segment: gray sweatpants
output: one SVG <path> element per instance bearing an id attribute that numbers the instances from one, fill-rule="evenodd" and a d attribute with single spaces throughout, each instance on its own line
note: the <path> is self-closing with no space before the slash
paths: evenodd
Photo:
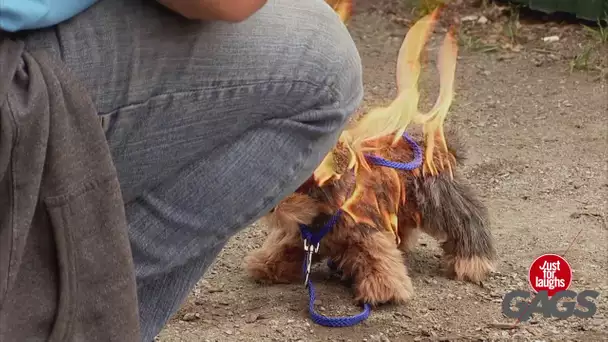
<path id="1" fill-rule="evenodd" d="M 178 308 L 230 237 L 268 211 L 282 198 L 293 191 L 307 178 L 336 141 L 339 133 L 360 103 L 363 93 L 360 59 L 349 33 L 330 8 L 321 0 L 272 0 L 254 16 L 239 24 L 189 22 L 149 0 L 103 0 L 84 13 L 56 27 L 28 34 L 26 41 L 30 50 L 45 49 L 60 57 L 81 80 L 91 94 L 105 130 L 122 189 L 136 271 L 143 341 L 151 341 Z"/>

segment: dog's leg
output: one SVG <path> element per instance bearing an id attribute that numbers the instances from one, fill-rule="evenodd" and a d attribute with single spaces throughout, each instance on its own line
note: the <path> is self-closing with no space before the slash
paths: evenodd
<path id="1" fill-rule="evenodd" d="M 245 259 L 245 268 L 249 276 L 258 281 L 266 283 L 290 283 L 302 280 L 302 266 L 305 254 L 300 236 L 297 232 L 276 229 L 271 231 L 267 239 L 261 248 L 250 253 Z"/>
<path id="2" fill-rule="evenodd" d="M 415 203 L 408 201 L 399 207 L 398 216 L 398 231 L 400 239 L 399 249 L 405 253 L 413 251 L 418 244 L 420 237 L 423 232 L 421 228 L 421 215 L 417 211 L 417 207 Z M 403 180 L 403 183 L 407 184 L 407 180 Z"/>
<path id="3" fill-rule="evenodd" d="M 434 177 L 415 178 L 412 189 L 422 218 L 422 228 L 424 232 L 439 240 L 442 244 L 448 275 L 460 280 L 467 280 L 477 283 L 484 279 L 489 272 L 493 270 L 493 263 L 495 259 L 495 252 L 491 234 L 488 228 L 488 218 L 487 211 L 483 204 L 478 200 L 469 187 L 463 184 L 456 178 L 452 179 L 448 174 L 440 174 Z"/>
<path id="4" fill-rule="evenodd" d="M 416 247 L 418 243 L 420 237 L 422 233 L 421 229 L 413 225 L 406 225 L 401 223 L 401 220 L 399 223 L 399 232 L 400 240 L 399 249 L 405 253 L 413 251 Z"/>
<path id="5" fill-rule="evenodd" d="M 342 272 L 344 277 L 352 278 L 354 287 L 356 300 L 373 305 L 390 302 L 401 303 L 410 298 L 413 293 L 412 284 L 407 272 L 402 255 L 394 241 L 394 237 L 386 232 L 374 231 L 367 234 L 354 233 L 350 232 L 347 239 L 339 239 L 344 245 L 329 246 L 326 252 Z"/>
<path id="6" fill-rule="evenodd" d="M 302 268 L 305 257 L 304 247 L 298 223 L 310 224 L 319 215 L 318 204 L 314 199 L 304 194 L 294 193 L 284 199 L 267 215 L 261 221 L 269 228 L 269 234 L 261 248 L 250 253 L 245 259 L 245 268 L 249 276 L 258 281 L 270 283 L 289 283 L 302 280 Z M 319 262 L 318 258 L 314 258 L 313 262 Z"/>

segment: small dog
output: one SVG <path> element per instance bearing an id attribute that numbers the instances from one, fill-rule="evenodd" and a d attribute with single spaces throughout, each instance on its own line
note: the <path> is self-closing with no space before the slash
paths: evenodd
<path id="1" fill-rule="evenodd" d="M 423 232 L 439 240 L 444 253 L 444 262 L 449 277 L 479 283 L 492 270 L 496 255 L 488 225 L 487 210 L 468 185 L 463 182 L 456 171 L 464 159 L 464 151 L 455 132 L 444 134 L 443 124 L 452 99 L 457 47 L 453 34 L 448 34 L 439 53 L 440 95 L 435 107 L 429 114 L 420 114 L 411 104 L 418 104 L 417 82 L 421 49 L 437 19 L 437 10 L 410 28 L 399 53 L 397 64 L 397 83 L 399 94 L 389 107 L 374 110 L 363 116 L 341 135 L 339 142 L 323 161 L 311 178 L 294 193 L 281 201 L 264 219 L 269 229 L 269 235 L 261 248 L 245 257 L 246 272 L 255 280 L 271 283 L 290 283 L 302 280 L 302 266 L 306 256 L 300 228 L 304 224 L 313 230 L 321 229 L 338 210 L 342 213 L 331 230 L 321 241 L 318 253 L 313 255 L 313 264 L 328 258 L 353 284 L 356 300 L 372 305 L 390 302 L 402 303 L 412 296 L 414 290 L 405 265 L 404 253 L 416 245 L 419 234 Z M 424 160 L 416 168 L 403 170 L 375 164 L 368 160 L 370 155 L 392 161 L 409 161 L 417 155 Z M 410 122 L 423 123 L 423 132 L 410 141 L 400 138 Z"/>
<path id="2" fill-rule="evenodd" d="M 421 232 L 427 233 L 439 241 L 444 252 L 444 261 L 449 276 L 478 283 L 492 270 L 495 253 L 491 235 L 488 229 L 487 210 L 469 187 L 460 180 L 457 174 L 452 177 L 446 172 L 433 176 L 424 176 L 422 170 L 399 171 L 381 166 L 371 165 L 371 173 L 366 176 L 362 198 L 354 208 L 357 217 L 363 217 L 358 224 L 350 215 L 343 215 L 331 231 L 321 241 L 320 249 L 313 262 L 318 262 L 328 258 L 341 270 L 343 277 L 353 280 L 356 300 L 374 305 L 389 302 L 403 302 L 412 296 L 413 290 L 402 253 L 414 247 Z M 269 235 L 261 248 L 252 252 L 245 260 L 247 273 L 255 280 L 272 283 L 290 283 L 302 280 L 302 264 L 305 256 L 299 224 L 309 225 L 314 229 L 324 224 L 346 199 L 355 182 L 355 176 L 345 173 L 344 177 L 331 181 L 320 187 L 309 181 L 277 205 L 274 210 L 263 218 L 269 230 Z M 375 143 L 385 146 L 378 155 L 390 160 L 408 160 L 412 158 L 412 148 L 405 142 L 390 147 L 390 138 L 385 138 Z M 459 166 L 464 158 L 462 145 L 458 142 L 456 134 L 448 133 L 450 143 L 447 147 Z M 383 229 L 391 208 L 396 208 L 398 230 L 394 232 Z M 346 151 L 339 145 L 333 152 L 346 160 Z"/>

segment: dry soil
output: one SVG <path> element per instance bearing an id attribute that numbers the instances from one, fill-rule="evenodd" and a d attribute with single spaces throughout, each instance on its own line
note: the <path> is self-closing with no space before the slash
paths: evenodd
<path id="1" fill-rule="evenodd" d="M 580 30 L 580 25 L 541 22 L 521 23 L 508 12 L 465 7 L 459 9 L 459 17 L 486 15 L 487 22 L 467 18 L 470 35 L 461 38 L 460 58 L 457 70 L 457 95 L 447 125 L 460 129 L 469 149 L 469 160 L 462 172 L 478 191 L 490 210 L 499 258 L 496 272 L 482 286 L 446 279 L 440 271 L 440 251 L 432 239 L 424 238 L 407 260 L 416 293 L 410 302 L 401 306 L 386 306 L 375 310 L 366 322 L 351 328 L 330 329 L 314 325 L 307 315 L 307 292 L 301 284 L 264 286 L 249 281 L 241 267 L 244 255 L 261 244 L 265 236 L 264 228 L 256 224 L 234 237 L 179 312 L 157 339 L 164 342 L 191 341 L 492 341 L 506 340 L 527 341 L 608 341 L 608 229 L 606 223 L 608 200 L 608 90 L 606 79 L 599 78 L 597 66 L 580 67 L 582 51 L 597 39 Z M 511 329 L 514 321 L 501 315 L 501 299 L 507 291 L 528 288 L 527 273 L 530 262 L 543 253 L 563 253 L 567 250 L 566 257 L 573 269 L 572 290 L 594 289 L 601 292 L 595 317 L 591 319 L 557 319 L 538 316 Z M 394 96 L 394 63 L 399 46 L 413 17 L 406 7 L 390 1 L 369 3 L 359 2 L 349 26 L 363 59 L 366 95 L 364 106 L 384 104 Z M 325 314 L 332 315 L 356 312 L 349 289 L 327 275 L 327 269 L 321 268 L 314 274 L 319 296 L 318 307 Z M 422 80 L 421 87 L 428 91 L 427 101 L 431 104 L 436 92 L 436 75 L 431 74 Z M 543 43 L 542 36 L 559 35 L 560 41 Z M 489 34 L 497 27 L 508 28 L 497 36 Z M 606 53 L 605 44 L 596 46 L 600 54 Z M 437 42 L 430 45 L 432 61 Z"/>

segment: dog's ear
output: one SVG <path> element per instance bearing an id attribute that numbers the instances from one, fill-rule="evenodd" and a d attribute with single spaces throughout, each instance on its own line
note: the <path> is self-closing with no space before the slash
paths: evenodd
<path id="1" fill-rule="evenodd" d="M 270 227 L 298 227 L 299 224 L 311 224 L 315 218 L 320 214 L 320 204 L 314 199 L 307 195 L 299 193 L 293 193 L 284 199 L 270 212 L 263 218 Z"/>

